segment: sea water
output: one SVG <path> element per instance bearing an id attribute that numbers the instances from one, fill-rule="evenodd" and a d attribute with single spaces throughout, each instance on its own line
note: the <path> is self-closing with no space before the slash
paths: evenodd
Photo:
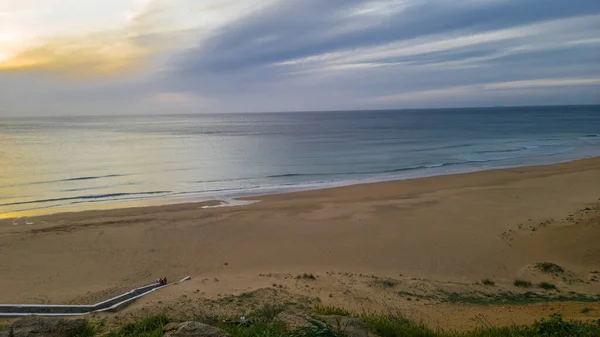
<path id="1" fill-rule="evenodd" d="M 15 217 L 35 214 L 137 205 L 152 205 L 216 199 L 228 200 L 237 197 L 378 181 L 401 179 L 509 167 L 555 163 L 600 155 L 600 106 L 558 106 L 552 107 L 479 108 L 457 109 L 221 114 L 31 118 L 0 118 L 0 217 Z"/>

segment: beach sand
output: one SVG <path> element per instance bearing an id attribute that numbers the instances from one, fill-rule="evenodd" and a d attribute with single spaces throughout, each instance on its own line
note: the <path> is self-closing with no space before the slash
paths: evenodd
<path id="1" fill-rule="evenodd" d="M 496 288 L 510 290 L 515 279 L 553 282 L 559 289 L 591 294 L 600 293 L 600 253 L 600 157 L 552 165 L 516 168 L 342 187 L 259 197 L 260 202 L 245 206 L 204 208 L 219 202 L 199 203 L 57 214 L 29 218 L 0 220 L 0 303 L 92 303 L 164 276 L 172 280 L 191 275 L 193 280 L 157 292 L 137 302 L 122 314 L 176 307 L 180 310 L 196 310 L 188 301 L 213 300 L 262 288 L 276 288 L 290 296 L 307 296 L 324 302 L 363 310 L 396 307 L 431 324 L 461 328 L 477 325 L 476 314 L 485 312 L 493 324 L 526 323 L 554 310 L 579 319 L 580 307 L 596 308 L 584 318 L 600 318 L 600 306 L 596 303 L 547 303 L 530 306 L 479 306 L 471 304 L 429 303 L 424 296 L 416 304 L 415 288 L 422 294 L 439 289 L 454 289 L 458 292 L 469 292 L 484 286 L 474 284 L 485 278 L 496 281 Z M 540 262 L 552 262 L 565 269 L 561 275 L 540 272 L 533 266 Z M 373 281 L 394 279 L 393 289 L 382 289 Z M 301 273 L 315 274 L 315 282 L 294 279 Z M 462 317 L 450 320 L 444 313 Z"/>

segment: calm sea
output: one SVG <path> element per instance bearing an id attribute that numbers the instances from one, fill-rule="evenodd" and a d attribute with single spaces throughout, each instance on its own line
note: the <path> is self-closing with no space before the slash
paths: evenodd
<path id="1" fill-rule="evenodd" d="M 215 199 L 230 200 L 234 197 L 378 181 L 473 171 L 504 167 L 553 163 L 600 155 L 600 106 L 566 107 L 488 108 L 466 109 L 331 112 L 190 115 L 127 117 L 0 118 L 0 217 L 24 216 L 42 213 L 123 206 L 160 204 Z"/>

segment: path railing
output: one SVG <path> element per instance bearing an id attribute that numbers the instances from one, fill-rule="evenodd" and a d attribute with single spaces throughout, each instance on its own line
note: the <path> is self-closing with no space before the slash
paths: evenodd
<path id="1" fill-rule="evenodd" d="M 178 281 L 162 286 L 156 283 L 137 288 L 118 296 L 114 297 L 102 302 L 90 305 L 54 305 L 32 304 L 0 304 L 0 317 L 15 316 L 40 315 L 45 316 L 72 316 L 83 315 L 94 312 L 116 311 L 129 304 L 139 298 L 162 288 L 180 283 L 192 278 L 188 276 Z"/>

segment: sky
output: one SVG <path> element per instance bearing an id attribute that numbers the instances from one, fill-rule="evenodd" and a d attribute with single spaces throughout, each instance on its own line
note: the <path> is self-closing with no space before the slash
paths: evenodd
<path id="1" fill-rule="evenodd" d="M 32 116 L 197 113 L 412 108 L 580 104 L 600 104 L 600 1 L 596 0 L 193 0 L 0 0 L 0 116 Z"/>

